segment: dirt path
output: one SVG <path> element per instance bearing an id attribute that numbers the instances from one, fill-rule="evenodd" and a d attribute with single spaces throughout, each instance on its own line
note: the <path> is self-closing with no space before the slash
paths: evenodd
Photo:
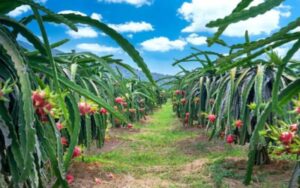
<path id="1" fill-rule="evenodd" d="M 174 116 L 171 105 L 168 103 L 149 117 L 147 121 L 135 124 L 134 129 L 110 129 L 109 138 L 101 150 L 95 149 L 90 152 L 80 161 L 73 163 L 70 171 L 75 177 L 75 181 L 71 187 L 91 187 L 108 188 L 131 188 L 182 187 L 243 187 L 242 180 L 245 169 L 246 155 L 246 148 L 244 147 L 226 145 L 221 141 L 216 141 L 208 142 L 204 130 L 195 128 L 183 129 L 181 123 Z M 285 185 L 289 178 L 290 172 L 286 170 L 291 167 L 289 163 L 284 162 L 279 164 L 279 170 L 275 170 L 270 165 L 255 169 L 254 182 L 252 187 L 280 187 Z M 283 181 L 272 181 L 278 179 Z"/>

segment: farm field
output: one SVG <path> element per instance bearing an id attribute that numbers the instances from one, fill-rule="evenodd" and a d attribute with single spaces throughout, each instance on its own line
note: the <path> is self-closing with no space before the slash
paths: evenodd
<path id="1" fill-rule="evenodd" d="M 181 124 L 179 119 L 174 118 L 175 114 L 172 111 L 171 103 L 167 103 L 162 108 L 157 110 L 145 120 L 135 124 L 135 128 L 130 130 L 126 129 L 111 129 L 107 141 L 102 149 L 94 151 L 77 160 L 71 167 L 70 171 L 75 175 L 76 179 L 72 187 L 131 187 L 135 188 L 142 187 L 189 187 L 193 188 L 202 187 L 245 187 L 242 182 L 245 171 L 245 165 L 247 157 L 247 147 L 233 146 L 227 145 L 221 141 L 217 141 L 209 142 L 204 129 L 198 128 L 182 128 Z M 254 174 L 254 183 L 251 187 L 287 187 L 291 172 L 286 170 L 291 169 L 293 163 L 285 159 L 278 159 L 269 164 L 255 169 Z"/>
<path id="2" fill-rule="evenodd" d="M 242 187 L 265 188 L 300 188 L 300 0 L 286 0 L 100 0 L 0 0 L 0 188 L 88 188 L 92 187 L 117 188 L 207 188 L 238 188 Z"/>

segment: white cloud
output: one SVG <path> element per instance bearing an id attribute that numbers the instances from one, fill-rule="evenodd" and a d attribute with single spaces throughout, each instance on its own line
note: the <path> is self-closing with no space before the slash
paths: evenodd
<path id="1" fill-rule="evenodd" d="M 166 52 L 172 50 L 183 50 L 187 43 L 184 40 L 180 39 L 175 40 L 171 41 L 171 40 L 165 37 L 157 37 L 150 39 L 143 42 L 141 44 L 144 50 L 149 51 Z"/>
<path id="2" fill-rule="evenodd" d="M 177 12 L 187 21 L 191 23 L 181 31 L 184 32 L 213 32 L 217 30 L 214 28 L 206 28 L 205 25 L 209 22 L 218 18 L 222 18 L 225 16 L 229 15 L 236 6 L 241 0 L 220 1 L 220 0 L 193 0 L 190 2 L 184 2 Z M 286 17 L 290 16 L 289 7 L 281 5 L 277 8 L 269 11 L 264 14 L 248 20 L 239 22 L 231 25 L 225 30 L 224 35 L 231 36 L 244 36 L 244 33 L 247 29 L 250 35 L 269 34 L 273 31 L 279 28 L 280 17 Z M 251 6 L 259 4 L 264 0 L 254 0 Z"/>
<path id="3" fill-rule="evenodd" d="M 152 31 L 154 30 L 151 24 L 143 21 L 141 22 L 134 22 L 130 21 L 123 24 L 110 24 L 108 25 L 117 31 L 120 32 L 131 32 L 135 33 L 145 31 Z"/>
<path id="4" fill-rule="evenodd" d="M 290 31 L 293 33 L 294 32 L 300 32 L 300 27 L 299 26 L 294 29 Z"/>
<path id="5" fill-rule="evenodd" d="M 206 40 L 207 38 L 203 36 L 199 36 L 198 34 L 193 33 L 189 35 L 186 39 L 187 42 L 193 45 L 202 45 L 206 44 Z"/>
<path id="6" fill-rule="evenodd" d="M 285 57 L 285 56 L 288 51 L 289 50 L 290 50 L 295 42 L 290 42 L 282 46 L 275 48 L 274 50 L 281 58 Z M 299 50 L 294 54 L 293 59 L 300 60 L 300 50 Z"/>
<path id="7" fill-rule="evenodd" d="M 152 0 L 151 2 L 151 0 L 97 0 L 100 2 L 115 3 L 124 3 L 136 6 L 136 7 L 140 7 L 144 5 L 151 5 Z"/>
<path id="8" fill-rule="evenodd" d="M 68 10 L 64 10 L 57 13 L 60 14 L 75 14 L 83 16 L 87 16 L 87 15 L 79 11 Z"/>
<path id="9" fill-rule="evenodd" d="M 79 43 L 81 44 L 77 44 L 76 47 L 77 49 L 85 51 L 89 51 L 97 53 L 118 53 L 122 50 L 120 48 L 107 46 L 103 45 L 100 45 L 96 43 Z"/>
<path id="10" fill-rule="evenodd" d="M 91 18 L 96 20 L 101 21 L 103 17 L 102 16 L 101 14 L 96 13 L 92 13 Z"/>
<path id="11" fill-rule="evenodd" d="M 291 7 L 286 5 L 280 4 L 282 5 L 279 5 L 277 9 L 280 10 L 280 14 L 282 17 L 286 17 L 286 18 L 291 16 Z"/>
<path id="12" fill-rule="evenodd" d="M 69 10 L 63 10 L 57 13 L 60 14 L 75 14 L 83 16 L 87 16 L 88 15 L 84 13 L 79 11 Z M 97 20 L 99 21 L 103 19 L 101 18 L 103 18 L 101 14 L 97 13 L 93 12 L 95 13 L 92 13 L 90 17 L 93 19 Z"/>
<path id="13" fill-rule="evenodd" d="M 11 17 L 17 17 L 31 10 L 30 6 L 28 5 L 23 5 L 21 6 L 20 6 L 9 12 L 7 15 Z"/>
<path id="14" fill-rule="evenodd" d="M 98 36 L 98 33 L 92 28 L 88 26 L 80 26 L 79 28 L 78 26 L 78 30 L 77 32 L 72 30 L 68 30 L 66 33 L 73 38 L 77 39 L 82 38 L 94 38 Z"/>

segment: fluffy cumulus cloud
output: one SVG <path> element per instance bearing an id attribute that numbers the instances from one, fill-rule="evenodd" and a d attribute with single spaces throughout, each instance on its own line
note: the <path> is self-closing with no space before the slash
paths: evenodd
<path id="1" fill-rule="evenodd" d="M 207 38 L 203 36 L 199 36 L 198 34 L 193 33 L 189 35 L 186 39 L 187 42 L 193 45 L 204 45 L 206 44 L 206 40 Z"/>
<path id="2" fill-rule="evenodd" d="M 136 6 L 136 7 L 140 7 L 144 5 L 150 5 L 152 1 L 150 0 L 97 0 L 100 2 L 115 3 L 124 3 Z"/>
<path id="3" fill-rule="evenodd" d="M 291 49 L 293 45 L 296 42 L 290 42 L 282 46 L 275 48 L 274 50 L 279 56 L 283 58 L 283 56 L 284 58 L 289 49 Z M 293 59 L 299 60 L 300 58 L 300 50 L 299 50 L 294 54 Z"/>
<path id="4" fill-rule="evenodd" d="M 57 13 L 60 14 L 75 14 L 83 16 L 87 16 L 87 15 L 79 11 L 69 10 L 64 10 Z"/>
<path id="5" fill-rule="evenodd" d="M 241 0 L 219 1 L 221 0 L 191 0 L 191 2 L 184 2 L 177 12 L 187 21 L 191 23 L 188 26 L 182 29 L 182 32 L 213 32 L 217 30 L 214 28 L 206 28 L 205 25 L 210 21 L 229 15 L 236 6 Z M 224 34 L 228 36 L 244 36 L 244 32 L 248 29 L 249 34 L 252 35 L 268 34 L 273 31 L 279 28 L 280 18 L 283 17 L 290 17 L 290 12 L 289 7 L 281 5 L 277 8 L 269 11 L 264 14 L 248 20 L 239 22 L 231 25 L 225 30 Z M 263 2 L 263 0 L 254 0 L 250 6 L 254 6 Z"/>
<path id="6" fill-rule="evenodd" d="M 96 13 L 92 13 L 91 16 L 91 18 L 96 20 L 101 21 L 103 17 L 102 16 L 101 14 Z"/>
<path id="7" fill-rule="evenodd" d="M 121 51 L 121 49 L 116 47 L 112 47 L 103 45 L 100 45 L 96 43 L 81 43 L 76 45 L 76 48 L 82 51 L 89 51 L 97 53 L 117 53 Z"/>
<path id="8" fill-rule="evenodd" d="M 77 32 L 72 30 L 68 30 L 66 33 L 70 36 L 75 39 L 84 38 L 94 38 L 98 37 L 98 33 L 92 28 L 88 26 L 79 26 Z"/>
<path id="9" fill-rule="evenodd" d="M 57 13 L 62 14 L 75 14 L 83 16 L 88 16 L 84 13 L 79 11 L 69 10 L 64 10 Z M 90 17 L 93 19 L 100 21 L 101 21 L 103 17 L 102 16 L 101 14 L 97 13 L 93 12 L 95 13 L 92 13 Z"/>
<path id="10" fill-rule="evenodd" d="M 297 27 L 290 32 L 300 32 L 300 27 L 299 26 Z"/>
<path id="11" fill-rule="evenodd" d="M 91 27 L 83 24 L 79 24 L 77 28 L 78 28 L 78 30 L 77 32 L 69 29 L 68 27 L 68 30 L 66 32 L 68 35 L 75 39 L 84 38 L 94 38 L 98 37 L 98 34 L 96 30 L 95 30 Z M 69 10 L 64 10 L 57 13 L 62 14 L 75 14 L 83 16 L 87 16 L 86 14 L 79 11 Z M 98 13 L 93 13 L 89 16 L 93 19 L 100 21 L 102 20 L 102 15 Z"/>
<path id="12" fill-rule="evenodd" d="M 183 50 L 187 43 L 187 42 L 181 39 L 173 40 L 168 39 L 170 38 L 164 37 L 156 37 L 145 41 L 141 43 L 142 48 L 147 51 L 158 52 L 166 52 L 172 50 Z"/>
<path id="13" fill-rule="evenodd" d="M 31 9 L 29 5 L 22 5 L 18 7 L 8 13 L 7 15 L 11 17 L 17 17 L 21 15 L 30 11 Z M 35 2 L 44 4 L 48 1 L 46 0 L 35 0 Z"/>
<path id="14" fill-rule="evenodd" d="M 152 31 L 154 30 L 152 25 L 149 23 L 143 21 L 141 22 L 134 22 L 130 21 L 122 24 L 109 24 L 109 26 L 116 30 L 116 31 L 124 33 L 127 32 L 134 33 L 146 31 Z"/>
<path id="15" fill-rule="evenodd" d="M 30 6 L 26 5 L 21 5 L 23 6 L 20 6 L 9 12 L 7 15 L 11 17 L 17 17 L 25 13 L 30 11 L 31 7 L 30 9 Z"/>

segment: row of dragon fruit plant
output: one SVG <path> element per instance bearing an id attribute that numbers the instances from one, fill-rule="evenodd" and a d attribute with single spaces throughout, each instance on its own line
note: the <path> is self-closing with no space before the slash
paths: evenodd
<path id="1" fill-rule="evenodd" d="M 13 1 L 3 0 L 0 7 L 0 142 L 0 185 L 4 187 L 66 187 L 75 180 L 73 175 L 68 173 L 68 169 L 73 159 L 80 156 L 94 144 L 100 147 L 104 144 L 106 129 L 109 123 L 114 127 L 123 127 L 132 128 L 132 122 L 140 120 L 153 111 L 153 109 L 166 101 L 164 92 L 155 83 L 147 66 L 140 55 L 128 41 L 115 31 L 104 24 L 87 16 L 72 14 L 57 14 L 32 0 L 19 0 Z M 50 44 L 48 39 L 47 30 L 44 23 L 52 23 L 63 24 L 73 30 L 77 31 L 77 24 L 86 24 L 103 32 L 109 36 L 128 54 L 144 73 L 149 81 L 142 81 L 137 77 L 133 68 L 110 55 L 101 57 L 88 52 L 52 54 L 52 49 L 66 43 L 68 39 L 63 40 Z M 19 20 L 15 20 L 6 16 L 8 12 L 21 5 L 30 5 L 33 14 Z M 35 49 L 31 51 L 20 46 L 16 39 L 18 35 L 22 35 Z M 39 26 L 42 36 L 42 40 L 26 26 L 34 21 Z M 133 74 L 131 78 L 124 78 L 118 69 L 113 69 L 111 65 L 124 68 Z"/>
<path id="2" fill-rule="evenodd" d="M 298 187 L 300 183 L 300 164 L 299 160 L 300 150 L 299 124 L 300 114 L 300 61 L 292 58 L 300 46 L 300 34 L 295 28 L 299 26 L 299 17 L 280 29 L 272 35 L 252 42 L 245 30 L 245 42 L 238 44 L 228 44 L 220 38 L 224 30 L 231 24 L 248 19 L 266 12 L 280 5 L 284 1 L 267 1 L 247 9 L 251 1 L 244 0 L 240 2 L 231 14 L 223 18 L 208 23 L 206 27 L 216 27 L 217 31 L 214 36 L 207 40 L 209 46 L 216 44 L 220 45 L 229 55 L 223 54 L 212 51 L 203 51 L 195 48 L 195 52 L 180 60 L 176 61 L 173 65 L 178 65 L 183 70 L 172 78 L 174 79 L 168 83 L 173 85 L 173 95 L 172 99 L 174 111 L 182 120 L 184 126 L 190 126 L 197 125 L 206 129 L 210 139 L 219 138 L 223 139 L 229 144 L 237 144 L 244 145 L 249 143 L 249 149 L 247 169 L 243 183 L 250 184 L 253 166 L 270 163 L 270 152 L 279 155 L 288 155 L 291 159 L 296 158 L 296 166 L 290 182 L 290 187 Z M 280 57 L 274 50 L 279 47 L 290 43 L 290 48 L 284 56 Z M 183 64 L 192 62 L 196 62 L 202 65 L 192 71 L 185 70 Z"/>

